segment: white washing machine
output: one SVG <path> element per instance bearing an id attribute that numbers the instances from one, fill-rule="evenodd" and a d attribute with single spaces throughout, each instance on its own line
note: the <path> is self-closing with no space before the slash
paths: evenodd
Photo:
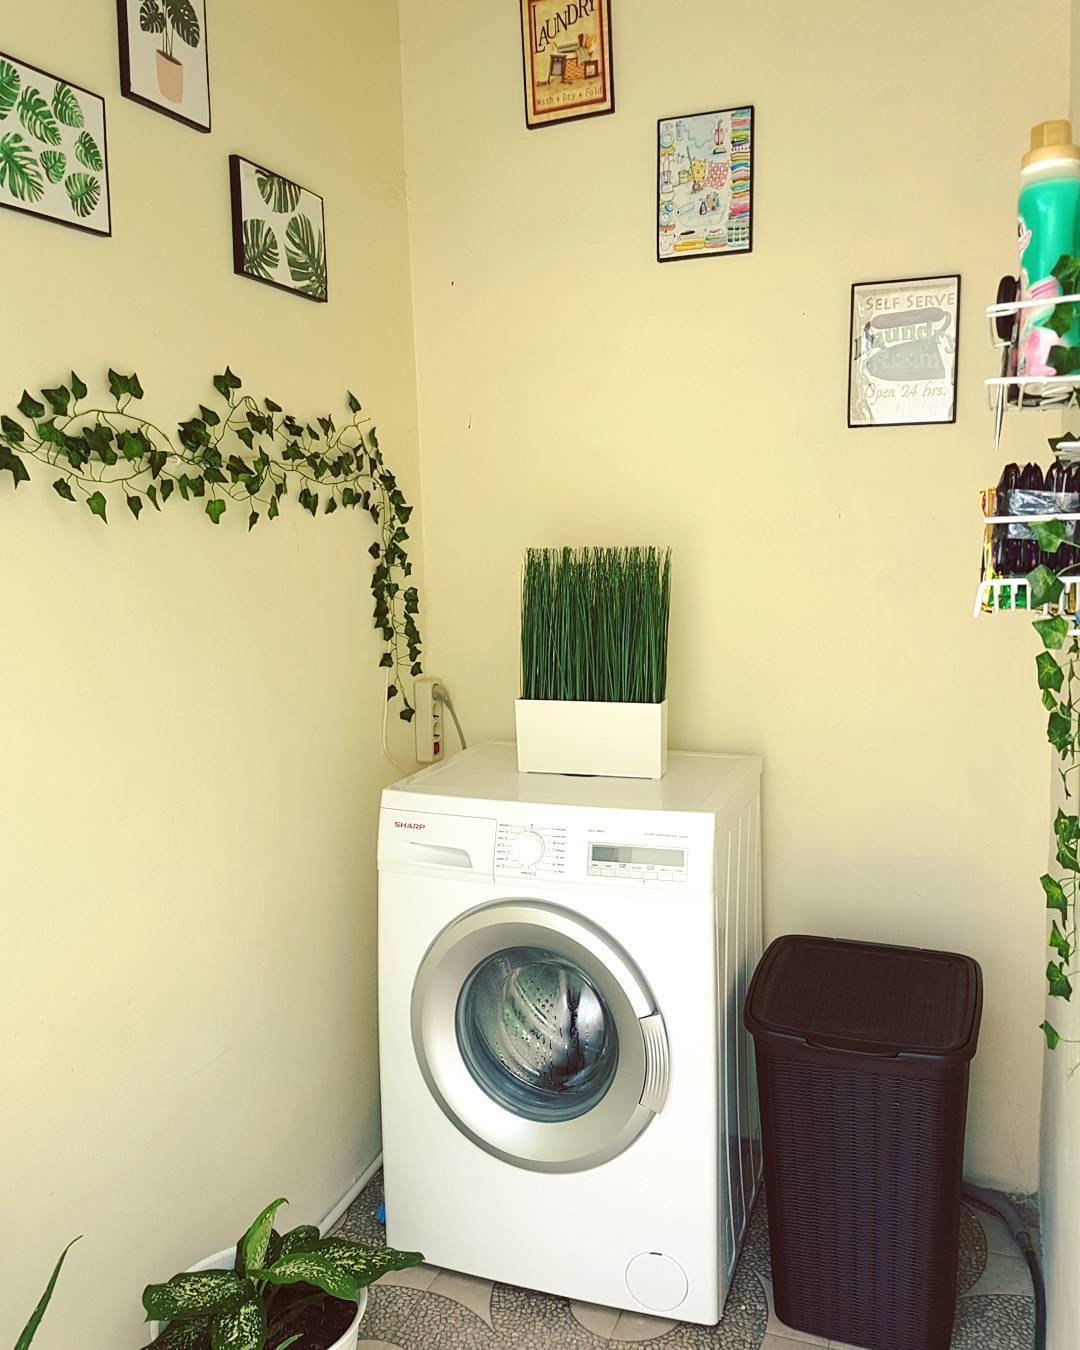
<path id="1" fill-rule="evenodd" d="M 379 839 L 379 997 L 383 1135 L 388 1242 L 422 1252 L 433 1265 L 594 1303 L 707 1324 L 718 1321 L 759 1180 L 761 1157 L 752 1050 L 741 1020 L 743 1000 L 761 949 L 759 759 L 745 756 L 672 754 L 667 775 L 658 781 L 518 774 L 513 744 L 475 748 L 389 788 L 383 794 Z"/>

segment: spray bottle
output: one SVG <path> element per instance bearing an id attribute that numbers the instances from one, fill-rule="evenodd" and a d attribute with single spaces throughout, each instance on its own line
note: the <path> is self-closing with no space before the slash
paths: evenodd
<path id="1" fill-rule="evenodd" d="M 1051 376 L 1055 373 L 1047 360 L 1051 347 L 1058 345 L 1080 345 L 1080 316 L 1061 337 L 1046 324 L 1053 312 L 1053 298 L 1064 292 L 1052 272 L 1062 255 L 1077 255 L 1080 230 L 1080 148 L 1072 144 L 1071 124 L 1066 119 L 1040 122 L 1031 132 L 1031 149 L 1022 157 L 1018 217 L 1018 238 L 1021 266 L 1021 300 L 1047 299 L 1050 303 L 1021 310 L 1017 365 L 1017 375 Z"/>

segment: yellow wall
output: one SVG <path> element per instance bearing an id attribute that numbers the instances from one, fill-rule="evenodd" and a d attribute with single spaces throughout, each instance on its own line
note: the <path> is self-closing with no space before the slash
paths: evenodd
<path id="1" fill-rule="evenodd" d="M 912 0 L 899 19 L 856 3 L 717 5 L 707 0 L 618 5 L 615 21 L 616 115 L 534 133 L 524 130 L 516 6 L 466 0 L 449 7 L 402 5 L 406 138 L 433 664 L 447 681 L 473 738 L 512 734 L 519 556 L 526 544 L 671 542 L 677 565 L 670 692 L 673 745 L 764 754 L 767 930 L 803 930 L 962 949 L 982 961 L 988 997 L 973 1092 L 968 1171 L 976 1177 L 1030 1189 L 1036 1185 L 1043 917 L 1037 880 L 1044 861 L 1048 768 L 1029 632 L 1023 621 L 971 621 L 980 543 L 977 488 L 999 474 L 981 380 L 996 369 L 982 314 L 1002 271 L 1013 268 L 1017 167 L 1030 123 L 1060 114 L 1067 98 L 1066 42 L 1017 43 L 1013 6 Z M 845 427 L 847 317 L 851 282 L 957 271 L 964 277 L 957 425 L 849 431 Z M 757 111 L 755 250 L 753 256 L 657 266 L 654 239 L 655 119 L 753 100 Z M 1037 0 L 1024 25 L 1035 34 L 1065 33 L 1065 0 Z M 1009 452 L 1022 457 L 1045 426 L 1010 427 Z"/>
<path id="2" fill-rule="evenodd" d="M 380 756 L 379 642 L 368 626 L 371 534 L 356 515 L 315 522 L 291 508 L 250 535 L 230 516 L 217 528 L 183 503 L 139 524 L 119 511 L 109 528 L 55 497 L 42 471 L 13 498 L 7 474 L 0 481 L 4 735 L 0 763 L 0 897 L 2 902 L 0 1208 L 3 1218 L 0 1345 L 12 1344 L 63 1242 L 81 1232 L 39 1340 L 41 1349 L 140 1345 L 141 1286 L 232 1240 L 264 1202 L 287 1194 L 295 1221 L 320 1219 L 379 1150 L 375 1038 L 374 812 L 381 783 L 396 775 Z M 309 415 L 340 408 L 351 385 L 379 416 L 382 443 L 412 498 L 418 496 L 415 393 L 403 176 L 397 13 L 392 0 L 298 6 L 283 0 L 209 4 L 215 132 L 204 136 L 119 97 L 114 12 L 106 5 L 23 5 L 5 10 L 3 49 L 107 95 L 115 236 L 110 242 L 0 211 L 0 404 L 10 408 L 26 383 L 56 383 L 73 365 L 88 382 L 112 365 L 140 371 L 150 414 L 171 423 L 213 397 L 208 378 L 229 361 L 250 385 Z M 232 276 L 226 157 L 238 150 L 326 194 L 331 302 L 321 307 Z"/>

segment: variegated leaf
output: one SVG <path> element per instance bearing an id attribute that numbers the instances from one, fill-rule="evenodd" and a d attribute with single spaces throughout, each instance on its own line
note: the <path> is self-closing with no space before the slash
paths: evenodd
<path id="1" fill-rule="evenodd" d="M 257 1297 L 251 1297 L 236 1309 L 219 1314 L 212 1319 L 210 1326 L 210 1338 L 211 1350 L 263 1350 L 266 1329 L 262 1301 Z"/>
<path id="2" fill-rule="evenodd" d="M 320 1239 L 312 1250 L 292 1253 L 279 1259 L 269 1269 L 251 1272 L 255 1277 L 276 1284 L 310 1283 L 337 1298 L 356 1301 L 361 1290 L 389 1272 L 417 1266 L 423 1261 L 422 1253 L 400 1252 L 393 1249 L 375 1249 L 340 1238 Z"/>
<path id="3" fill-rule="evenodd" d="M 148 1320 L 168 1321 L 201 1317 L 236 1308 L 250 1294 L 250 1286 L 230 1271 L 185 1272 L 176 1275 L 166 1283 L 148 1285 L 143 1292 L 143 1304 Z"/>
<path id="4" fill-rule="evenodd" d="M 261 1267 L 264 1263 L 267 1255 L 274 1220 L 277 1210 L 289 1202 L 284 1198 L 280 1198 L 265 1207 L 251 1225 L 241 1241 L 240 1257 L 244 1271 Z"/>
<path id="5" fill-rule="evenodd" d="M 301 1225 L 285 1233 L 281 1240 L 280 1256 L 285 1256 L 300 1252 L 311 1251 L 318 1245 L 320 1238 L 319 1229 L 313 1225 Z"/>
<path id="6" fill-rule="evenodd" d="M 172 1322 L 166 1329 L 146 1350 L 211 1350 L 210 1321 L 207 1317 L 189 1320 Z"/>

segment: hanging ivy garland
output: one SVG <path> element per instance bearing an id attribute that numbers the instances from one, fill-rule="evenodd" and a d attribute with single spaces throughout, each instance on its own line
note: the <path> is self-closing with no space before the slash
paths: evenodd
<path id="1" fill-rule="evenodd" d="M 144 393 L 138 376 L 107 372 L 112 408 L 81 407 L 90 391 L 73 371 L 68 384 L 42 390 L 40 400 L 24 390 L 15 415 L 0 414 L 0 470 L 11 473 L 15 488 L 30 478 L 25 459 L 34 459 L 56 474 L 52 488 L 65 501 L 82 504 L 104 523 L 120 499 L 137 521 L 148 502 L 158 512 L 171 501 L 202 502 L 205 515 L 217 526 L 233 501 L 245 509 L 249 529 L 279 516 L 281 499 L 294 492 L 299 505 L 313 516 L 357 508 L 373 521 L 379 536 L 369 550 L 375 562 L 371 581 L 374 626 L 387 644 L 379 665 L 389 671 L 387 700 L 402 699 L 401 719 L 410 722 L 415 712 L 404 690 L 408 678 L 422 673 L 417 588 L 403 585 L 413 570 L 406 549 L 411 508 L 384 461 L 374 425 L 351 392 L 346 396 L 350 420 L 339 430 L 332 416 L 318 417 L 315 426 L 292 415 L 271 399 L 257 400 L 241 392 L 242 382 L 229 368 L 213 378 L 213 387 L 227 407 L 222 413 L 200 404 L 197 415 L 179 425 L 175 438 L 133 410 Z"/>

